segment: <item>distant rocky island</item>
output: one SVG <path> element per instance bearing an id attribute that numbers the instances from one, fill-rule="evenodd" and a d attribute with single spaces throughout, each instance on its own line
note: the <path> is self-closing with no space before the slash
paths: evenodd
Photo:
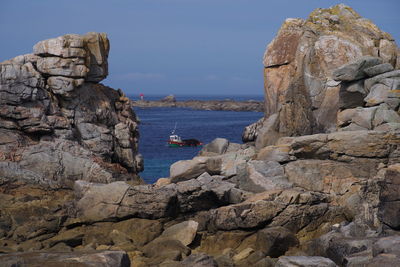
<path id="1" fill-rule="evenodd" d="M 263 101 L 248 100 L 246 101 L 235 101 L 230 99 L 222 100 L 195 100 L 177 101 L 174 95 L 169 95 L 164 98 L 157 101 L 139 100 L 131 100 L 132 107 L 148 108 L 155 107 L 160 107 L 189 108 L 197 110 L 210 110 L 233 111 L 251 111 L 264 112 L 264 105 Z"/>
<path id="2" fill-rule="evenodd" d="M 197 157 L 171 164 L 169 177 L 160 178 L 155 184 L 144 184 L 139 177 L 144 164 L 138 150 L 138 122 L 131 103 L 122 90 L 115 90 L 100 83 L 108 74 L 109 40 L 105 34 L 93 33 L 82 35 L 70 34 L 39 42 L 34 46 L 33 53 L 16 57 L 0 64 L 0 266 L 149 266 L 176 267 L 257 266 L 261 267 L 358 266 L 379 267 L 400 265 L 400 51 L 392 37 L 347 6 L 341 4 L 325 9 L 315 9 L 307 19 L 287 19 L 267 48 L 264 57 L 265 117 L 244 129 L 243 145 L 219 138 L 204 146 Z"/>

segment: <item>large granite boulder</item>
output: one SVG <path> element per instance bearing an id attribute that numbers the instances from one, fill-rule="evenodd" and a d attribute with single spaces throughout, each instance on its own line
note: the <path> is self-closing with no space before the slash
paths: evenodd
<path id="1" fill-rule="evenodd" d="M 2 178 L 11 181 L 17 180 L 54 186 L 72 188 L 74 180 L 82 179 L 95 182 L 109 182 L 117 180 L 137 179 L 137 174 L 143 167 L 137 146 L 138 140 L 137 119 L 130 106 L 129 100 L 121 90 L 117 91 L 98 83 L 108 75 L 108 64 L 109 42 L 105 33 L 89 33 L 84 35 L 69 34 L 37 43 L 34 47 L 34 54 L 25 55 L 0 63 L 0 129 L 2 135 L 19 137 L 13 141 L 8 137 L 7 143 L 0 143 L 0 153 L 4 156 L 0 172 Z"/>
<path id="2" fill-rule="evenodd" d="M 375 24 L 357 14 L 354 10 L 347 6 L 341 4 L 325 9 L 315 9 L 306 20 L 300 19 L 287 19 L 283 24 L 276 37 L 268 46 L 264 56 L 265 106 L 265 118 L 278 115 L 278 120 L 274 130 L 282 136 L 292 136 L 335 131 L 336 113 L 339 108 L 341 85 L 333 79 L 345 81 L 355 80 L 367 77 L 366 69 L 384 62 L 395 66 L 397 59 L 397 47 L 392 37 L 378 28 Z M 257 139 L 271 140 L 271 133 L 267 131 L 259 131 Z M 278 138 L 274 138 L 271 142 L 260 142 L 259 149 L 264 146 L 273 144 Z M 341 69 L 336 69 L 353 60 L 359 60 Z M 381 70 L 372 70 L 368 73 L 377 73 Z M 357 102 L 363 99 L 359 95 Z"/>

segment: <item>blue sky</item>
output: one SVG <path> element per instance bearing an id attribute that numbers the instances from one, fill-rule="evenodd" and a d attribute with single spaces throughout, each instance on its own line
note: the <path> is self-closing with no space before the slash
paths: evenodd
<path id="1" fill-rule="evenodd" d="M 109 60 L 109 76 L 103 83 L 114 88 L 121 88 L 130 94 L 163 94 L 228 95 L 263 95 L 262 58 L 266 46 L 273 38 L 284 20 L 289 17 L 297 17 L 306 18 L 313 9 L 320 7 L 325 8 L 342 2 L 352 7 L 361 15 L 370 19 L 382 29 L 390 33 L 396 40 L 400 40 L 400 0 L 354 0 L 350 1 L 310 0 L 134 0 L 127 1 L 118 0 L 0 0 L 0 61 L 22 54 L 31 52 L 34 44 L 41 40 L 59 36 L 68 33 L 82 34 L 91 31 L 106 32 L 111 42 L 111 48 Z"/>

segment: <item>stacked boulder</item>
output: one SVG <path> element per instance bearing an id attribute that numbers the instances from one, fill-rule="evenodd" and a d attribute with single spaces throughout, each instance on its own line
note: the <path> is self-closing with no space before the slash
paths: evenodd
<path id="1" fill-rule="evenodd" d="M 18 56 L 10 60 L 0 63 L 0 158 L 0 175 L 3 183 L 21 181 L 44 184 L 53 187 L 73 187 L 73 180 L 82 179 L 90 181 L 109 182 L 116 180 L 136 179 L 138 172 L 142 170 L 142 161 L 137 148 L 138 139 L 137 120 L 130 106 L 129 100 L 121 90 L 117 91 L 98 83 L 108 75 L 108 65 L 109 41 L 104 33 L 89 33 L 84 35 L 69 34 L 37 43 L 33 49 L 33 54 Z"/>
<path id="2" fill-rule="evenodd" d="M 345 65 L 333 72 L 333 78 L 337 81 L 341 81 L 340 94 L 340 110 L 337 116 L 337 124 L 338 130 L 379 130 L 384 131 L 400 129 L 400 117 L 398 112 L 400 101 L 400 70 L 394 70 L 394 67 L 388 63 L 383 63 L 382 59 L 374 57 L 367 56 Z"/>

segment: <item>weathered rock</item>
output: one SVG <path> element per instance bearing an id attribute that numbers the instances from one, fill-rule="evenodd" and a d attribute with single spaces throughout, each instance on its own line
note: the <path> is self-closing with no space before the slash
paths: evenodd
<path id="1" fill-rule="evenodd" d="M 235 183 L 241 189 L 252 192 L 262 192 L 267 190 L 282 189 L 289 188 L 293 185 L 288 181 L 284 172 L 284 168 L 278 163 L 274 161 L 256 161 L 254 160 L 249 162 L 238 167 L 240 169 L 237 174 L 237 176 L 229 180 Z"/>
<path id="2" fill-rule="evenodd" d="M 316 256 L 283 256 L 282 258 L 281 256 L 275 266 L 278 267 L 317 267 L 322 266 L 331 267 L 335 267 L 337 266 L 334 262 L 327 258 Z"/>
<path id="3" fill-rule="evenodd" d="M 196 178 L 203 173 L 207 171 L 207 165 L 206 167 L 207 159 L 208 158 L 202 157 L 197 157 L 191 160 L 183 160 L 176 162 L 170 166 L 170 174 L 171 182 L 175 183 L 178 182 L 188 180 L 195 178 Z"/>
<path id="4" fill-rule="evenodd" d="M 205 254 L 193 254 L 191 255 L 182 261 L 182 266 L 187 267 L 217 267 L 219 266 L 212 257 Z"/>
<path id="5" fill-rule="evenodd" d="M 74 180 L 85 179 L 89 181 L 106 182 L 136 178 L 138 172 L 142 170 L 142 161 L 137 151 L 138 134 L 136 117 L 130 107 L 129 100 L 122 93 L 97 83 L 107 76 L 107 61 L 109 46 L 106 34 L 89 33 L 83 36 L 70 34 L 40 42 L 34 47 L 34 54 L 20 56 L 0 64 L 0 130 L 7 129 L 10 135 L 27 134 L 24 143 L 9 144 L 16 157 L 4 159 L 3 170 L 9 179 L 61 187 L 71 187 Z M 37 160 L 47 162 L 37 165 Z M 21 172 L 27 175 L 21 176 Z M 98 178 L 94 177 L 95 172 Z"/>
<path id="6" fill-rule="evenodd" d="M 154 219 L 166 217 L 173 217 L 180 213 L 195 212 L 242 201 L 242 192 L 234 187 L 236 185 L 208 175 L 187 181 L 160 187 L 149 185 L 130 186 L 123 182 L 116 182 L 108 184 L 97 184 L 80 181 L 76 182 L 75 190 L 79 199 L 77 206 L 79 213 L 85 221 L 104 221 L 127 217 L 148 218 Z M 109 192 L 114 192 L 110 196 Z"/>
<path id="7" fill-rule="evenodd" d="M 279 119 L 278 114 L 273 114 L 263 121 L 263 125 L 262 126 L 259 130 L 257 134 L 256 143 L 256 149 L 260 149 L 266 146 L 270 145 L 274 145 L 278 138 L 282 136 L 283 135 L 279 133 Z"/>
<path id="8" fill-rule="evenodd" d="M 62 76 L 74 78 L 85 78 L 90 70 L 86 67 L 84 59 L 66 58 L 67 59 L 56 57 L 44 57 L 38 59 L 37 63 L 37 67 L 38 71 L 42 73 L 47 75 L 58 76 Z"/>
<path id="9" fill-rule="evenodd" d="M 399 217 L 400 207 L 400 200 L 398 194 L 400 187 L 400 164 L 395 164 L 390 166 L 385 170 L 383 170 L 382 179 L 379 183 L 380 191 L 379 198 L 380 202 L 378 208 L 378 216 L 381 221 L 385 224 L 394 229 L 400 229 L 400 221 Z"/>
<path id="10" fill-rule="evenodd" d="M 27 266 L 33 264 L 36 266 L 77 266 L 83 266 L 120 267 L 126 267 L 130 266 L 130 261 L 125 251 L 97 251 L 95 252 L 29 252 L 0 255 L 0 261 L 2 262 L 2 266 L 8 267 L 15 266 Z"/>
<path id="11" fill-rule="evenodd" d="M 259 130 L 263 125 L 265 118 L 263 117 L 256 122 L 250 125 L 245 127 L 242 134 L 242 140 L 245 144 L 247 142 L 251 142 L 255 141 L 258 135 L 258 132 Z"/>
<path id="12" fill-rule="evenodd" d="M 399 114 L 395 111 L 390 109 L 389 108 L 386 104 L 383 104 L 379 106 L 379 107 L 376 111 L 374 118 L 372 123 L 374 128 L 386 123 L 400 123 L 400 118 Z"/>
<path id="13" fill-rule="evenodd" d="M 399 144 L 399 133 L 395 132 L 389 132 L 389 133 L 374 131 L 358 131 L 356 132 L 337 132 L 329 134 L 318 134 L 300 137 L 282 138 L 278 141 L 278 144 L 289 144 L 292 150 L 290 153 L 299 159 L 312 159 L 326 159 L 328 158 L 337 159 L 336 155 L 345 155 L 351 157 L 380 158 L 390 157 L 391 151 L 390 146 Z"/>
<path id="14" fill-rule="evenodd" d="M 242 246 L 245 247 L 245 243 L 249 246 L 253 246 L 255 244 L 247 243 L 246 240 L 251 239 L 253 240 L 252 236 L 253 232 L 249 231 L 234 230 L 232 231 L 228 231 L 206 232 L 201 232 L 201 238 L 200 245 L 195 251 L 201 252 L 210 255 L 217 256 L 224 255 L 228 255 L 232 256 L 233 251 L 240 250 Z"/>
<path id="15" fill-rule="evenodd" d="M 393 64 L 388 63 L 385 63 L 377 65 L 364 69 L 364 72 L 370 77 L 371 77 L 387 72 L 393 71 L 394 69 L 392 65 Z"/>
<path id="16" fill-rule="evenodd" d="M 266 228 L 257 232 L 257 238 L 256 243 L 257 249 L 263 252 L 267 255 L 275 258 L 280 256 L 284 254 L 289 248 L 293 246 L 297 246 L 299 242 L 293 233 L 282 227 L 272 227 L 270 228 Z"/>
<path id="17" fill-rule="evenodd" d="M 393 71 L 384 73 L 373 77 L 365 80 L 364 84 L 365 88 L 368 92 L 371 91 L 373 86 L 382 82 L 386 79 L 391 79 L 400 77 L 400 70 L 395 70 Z"/>
<path id="18" fill-rule="evenodd" d="M 388 97 L 389 92 L 390 88 L 382 84 L 376 84 L 372 86 L 369 93 L 364 100 L 365 101 L 367 106 L 373 106 L 378 105 L 384 102 Z"/>
<path id="19" fill-rule="evenodd" d="M 260 150 L 257 154 L 257 160 L 270 161 L 285 162 L 290 161 L 291 157 L 289 154 L 291 148 L 287 145 L 280 145 L 278 146 L 268 146 Z"/>
<path id="20" fill-rule="evenodd" d="M 389 254 L 394 254 L 399 255 L 400 253 L 400 236 L 391 236 L 387 237 L 383 237 L 379 239 L 374 243 L 373 248 L 373 253 L 374 255 L 378 255 L 382 253 Z"/>
<path id="21" fill-rule="evenodd" d="M 400 264 L 400 257 L 396 255 L 390 254 L 381 254 L 376 257 L 372 258 L 372 259 L 365 263 L 365 266 L 370 267 L 392 266 L 396 266 Z"/>
<path id="22" fill-rule="evenodd" d="M 365 77 L 364 69 L 385 62 L 395 64 L 397 48 L 391 36 L 381 30 L 369 20 L 362 18 L 349 7 L 342 4 L 325 9 L 317 9 L 311 13 L 307 20 L 295 19 L 287 19 L 283 24 L 276 37 L 268 46 L 264 56 L 265 112 L 265 117 L 269 118 L 273 114 L 278 113 L 278 121 L 274 130 L 273 136 L 295 136 L 323 132 L 330 132 L 335 130 L 336 114 L 340 106 L 355 107 L 362 103 L 361 99 L 362 93 L 357 89 L 342 89 L 342 98 L 340 94 L 340 86 L 347 87 L 349 86 L 331 82 L 333 78 L 349 81 Z M 259 142 L 258 148 L 273 144 L 273 142 Z M 335 69 L 353 61 L 353 63 L 334 73 Z M 384 77 L 396 77 L 396 73 L 391 74 L 383 73 Z M 351 103 L 346 103 L 345 97 L 351 96 Z M 372 85 L 370 81 L 371 85 L 367 87 L 367 93 Z M 377 53 L 382 49 L 383 54 Z"/>
<path id="23" fill-rule="evenodd" d="M 341 127 L 346 126 L 352 123 L 353 123 L 359 126 L 364 129 L 369 130 L 373 129 L 375 127 L 373 124 L 373 120 L 374 120 L 377 109 L 376 107 L 367 108 L 363 108 L 359 107 L 358 108 L 352 109 L 347 109 L 343 111 L 338 113 L 337 122 L 338 126 Z"/>
<path id="24" fill-rule="evenodd" d="M 191 221 L 186 221 L 172 226 L 164 230 L 164 231 L 159 238 L 162 238 L 176 240 L 180 241 L 183 245 L 188 246 L 194 239 L 196 235 L 198 226 L 198 223 L 194 221 L 190 220 Z"/>
<path id="25" fill-rule="evenodd" d="M 176 102 L 176 99 L 174 95 L 169 95 L 165 97 L 160 101 L 167 102 Z"/>
<path id="26" fill-rule="evenodd" d="M 342 82 L 340 87 L 339 96 L 339 108 L 344 109 L 349 108 L 362 107 L 364 103 L 364 98 L 366 97 L 366 93 L 363 84 L 364 86 L 364 80 L 357 80 L 359 81 L 347 82 Z"/>
<path id="27" fill-rule="evenodd" d="M 225 153 L 229 145 L 229 141 L 227 139 L 223 138 L 216 138 L 210 143 L 204 146 L 204 147 L 201 151 L 200 155 L 208 153 L 222 154 Z"/>
<path id="28" fill-rule="evenodd" d="M 382 59 L 375 57 L 367 56 L 365 56 L 342 66 L 334 71 L 332 74 L 333 79 L 339 81 L 352 81 L 359 80 L 366 77 L 366 72 L 363 72 L 367 69 L 380 64 L 382 63 Z"/>
<path id="29" fill-rule="evenodd" d="M 156 239 L 144 246 L 143 251 L 147 258 L 151 258 L 151 264 L 155 264 L 160 263 L 166 260 L 181 260 L 183 255 L 190 255 L 190 249 L 182 244 L 179 240 L 160 239 Z"/>
<path id="30" fill-rule="evenodd" d="M 229 111 L 251 111 L 262 112 L 264 109 L 264 103 L 261 101 L 250 100 L 244 101 L 237 101 L 229 99 L 225 100 L 195 100 L 173 101 L 165 101 L 161 100 L 154 100 L 150 101 L 146 100 L 131 100 L 132 107 L 147 108 L 161 107 L 176 108 L 187 108 L 197 110 L 206 110 Z"/>

